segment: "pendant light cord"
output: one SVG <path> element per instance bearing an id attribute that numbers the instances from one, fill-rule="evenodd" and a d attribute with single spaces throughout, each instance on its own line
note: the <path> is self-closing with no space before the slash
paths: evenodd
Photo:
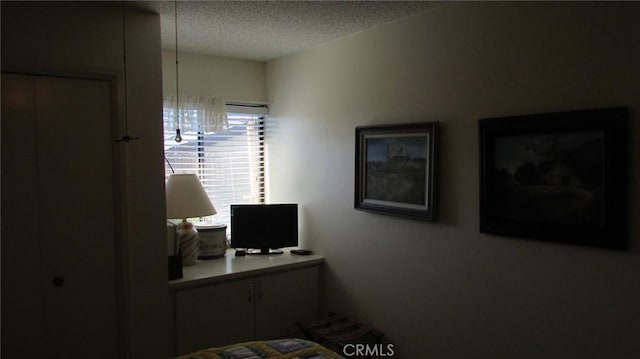
<path id="1" fill-rule="evenodd" d="M 128 142 L 139 139 L 139 137 L 130 137 L 128 130 L 128 104 L 127 87 L 128 89 L 127 80 L 127 70 L 126 47 L 126 29 L 125 6 L 125 1 L 122 1 L 122 27 L 123 59 L 123 65 L 124 87 L 124 129 L 125 135 L 120 139 L 115 142 Z"/>
<path id="2" fill-rule="evenodd" d="M 178 143 L 182 141 L 180 126 L 180 121 L 181 113 L 180 115 L 179 95 L 179 91 L 178 56 L 178 27 L 177 22 L 178 18 L 177 11 L 177 1 L 174 1 L 174 15 L 175 37 L 175 42 L 176 46 L 175 51 L 175 61 L 176 67 L 175 65 L 176 77 L 176 104 L 177 120 L 176 135 L 174 140 Z"/>
<path id="3" fill-rule="evenodd" d="M 173 167 L 166 156 L 166 153 L 164 157 L 164 158 L 170 169 L 172 174 L 175 174 L 175 171 Z"/>

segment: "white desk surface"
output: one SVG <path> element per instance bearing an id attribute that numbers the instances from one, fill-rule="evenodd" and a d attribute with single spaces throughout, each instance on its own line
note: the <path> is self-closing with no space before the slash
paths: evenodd
<path id="1" fill-rule="evenodd" d="M 169 281 L 169 286 L 170 290 L 175 290 L 217 282 L 259 275 L 284 270 L 316 265 L 324 261 L 323 257 L 315 254 L 307 255 L 299 255 L 291 254 L 288 249 L 285 249 L 283 254 L 263 255 L 250 255 L 235 257 L 235 250 L 229 249 L 224 257 L 207 260 L 198 260 L 195 265 L 183 267 L 183 278 Z"/>

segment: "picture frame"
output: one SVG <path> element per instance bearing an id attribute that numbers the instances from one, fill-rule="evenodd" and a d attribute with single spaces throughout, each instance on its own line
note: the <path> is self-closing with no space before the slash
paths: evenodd
<path id="1" fill-rule="evenodd" d="M 628 169 L 627 159 L 628 153 L 627 110 L 624 106 L 607 108 L 483 119 L 479 119 L 480 169 L 480 232 L 613 249 L 625 249 L 627 245 L 628 207 L 627 201 Z"/>
<path id="2" fill-rule="evenodd" d="M 439 127 L 439 122 L 418 123 L 394 125 L 360 126 L 355 128 L 355 184 L 354 209 L 426 221 L 435 221 L 437 217 L 437 182 Z"/>

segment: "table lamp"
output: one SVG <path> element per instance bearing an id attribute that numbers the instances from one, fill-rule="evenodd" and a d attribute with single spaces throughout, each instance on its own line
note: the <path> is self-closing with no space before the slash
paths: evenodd
<path id="1" fill-rule="evenodd" d="M 182 258 L 182 266 L 194 265 L 198 256 L 199 248 L 199 241 L 197 232 L 193 227 L 192 223 L 188 222 L 187 218 L 207 216 L 212 215 L 217 213 L 199 180 L 195 174 L 171 174 L 166 185 L 166 204 L 167 218 L 172 219 L 180 219 L 184 220 L 178 226 L 178 241 Z"/>

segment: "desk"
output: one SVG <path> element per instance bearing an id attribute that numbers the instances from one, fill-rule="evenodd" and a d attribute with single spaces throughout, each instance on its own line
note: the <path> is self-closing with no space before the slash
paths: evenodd
<path id="1" fill-rule="evenodd" d="M 245 341 L 270 339 L 294 335 L 298 330 L 295 322 L 314 319 L 320 316 L 320 306 L 323 256 L 314 255 L 295 255 L 287 252 L 277 255 L 251 255 L 235 258 L 233 250 L 229 250 L 224 258 L 200 261 L 196 265 L 183 267 L 183 278 L 170 281 L 169 286 L 173 305 L 175 337 L 174 354 L 178 355 L 213 346 L 218 346 Z"/>
<path id="2" fill-rule="evenodd" d="M 183 278 L 169 281 L 169 288 L 173 291 L 183 288 L 199 286 L 213 283 L 287 270 L 311 266 L 316 266 L 322 264 L 325 259 L 321 256 L 312 254 L 310 255 L 297 255 L 291 254 L 287 251 L 282 254 L 266 255 L 249 255 L 236 257 L 233 250 L 228 250 L 225 257 L 208 260 L 198 260 L 197 264 L 190 266 L 183 267 Z"/>

